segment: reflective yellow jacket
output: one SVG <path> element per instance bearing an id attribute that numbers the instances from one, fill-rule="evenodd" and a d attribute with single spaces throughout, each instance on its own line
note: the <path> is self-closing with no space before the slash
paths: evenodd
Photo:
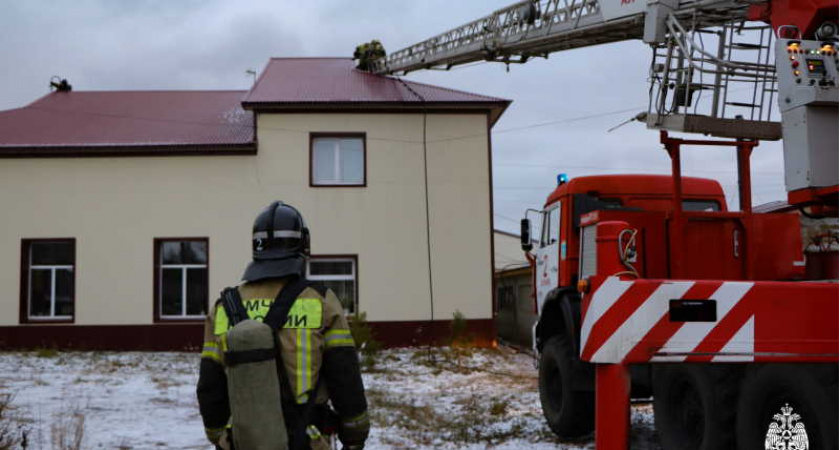
<path id="1" fill-rule="evenodd" d="M 309 286 L 300 293 L 290 309 L 285 325 L 278 331 L 282 357 L 289 385 L 296 404 L 301 405 L 306 403 L 319 378 L 324 377 L 316 394 L 315 404 L 324 404 L 330 400 L 340 419 L 339 437 L 345 445 L 363 444 L 369 429 L 366 401 L 353 340 L 341 303 L 330 289 L 325 297 Z M 215 444 L 222 435 L 230 417 L 224 356 L 226 349 L 226 334 L 230 327 L 227 315 L 221 303 L 217 301 L 205 320 L 201 368 L 198 389 L 198 400 L 208 439 Z M 239 291 L 249 318 L 262 321 L 285 283 L 285 279 L 270 279 L 241 285 Z"/>

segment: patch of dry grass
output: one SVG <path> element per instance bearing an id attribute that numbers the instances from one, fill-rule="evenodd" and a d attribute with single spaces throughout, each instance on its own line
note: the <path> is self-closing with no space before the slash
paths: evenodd
<path id="1" fill-rule="evenodd" d="M 17 420 L 13 403 L 14 395 L 7 393 L 0 393 L 0 450 L 9 450 L 20 447 L 26 440 L 26 436 L 25 431 Z"/>
<path id="2" fill-rule="evenodd" d="M 380 390 L 368 390 L 367 394 L 370 405 L 371 417 L 373 426 L 381 428 L 391 427 L 400 428 L 400 435 L 392 440 L 386 437 L 384 443 L 399 447 L 401 443 L 400 439 L 407 439 L 420 445 L 433 446 L 441 441 L 461 445 L 473 443 L 483 443 L 489 445 L 495 445 L 508 440 L 518 438 L 531 440 L 535 437 L 532 430 L 527 430 L 523 419 L 513 418 L 508 426 L 498 426 L 501 419 L 508 419 L 509 409 L 508 401 L 504 397 L 480 395 L 473 393 L 462 399 L 454 401 L 452 410 L 440 410 L 431 405 L 415 401 L 408 396 L 398 395 Z"/>
<path id="3" fill-rule="evenodd" d="M 81 450 L 83 441 L 85 429 L 85 414 L 78 408 L 73 408 L 69 410 L 65 410 L 53 417 L 53 422 L 50 427 L 51 431 L 52 447 L 53 450 Z"/>
<path id="4" fill-rule="evenodd" d="M 437 447 L 445 443 L 458 445 L 475 444 L 496 445 L 512 439 L 555 441 L 547 429 L 536 430 L 527 423 L 542 420 L 534 414 L 524 411 L 518 403 L 513 404 L 512 392 L 533 390 L 536 386 L 535 374 L 511 370 L 512 353 L 493 349 L 486 349 L 461 344 L 448 347 L 427 347 L 414 350 L 411 354 L 402 356 L 408 365 L 383 364 L 388 370 L 377 371 L 377 388 L 367 390 L 373 427 L 381 428 L 396 428 L 400 430 L 393 437 L 383 436 L 383 444 L 402 448 L 408 441 L 423 446 Z M 416 376 L 427 377 L 448 376 L 445 391 L 441 393 L 449 400 L 416 396 L 409 391 L 388 389 L 392 381 L 397 387 Z M 498 386 L 499 390 L 489 394 L 475 386 Z"/>
<path id="5" fill-rule="evenodd" d="M 44 424 L 40 420 L 36 421 L 29 417 L 19 414 L 13 403 L 14 395 L 4 392 L 0 392 L 0 450 L 25 450 L 30 449 L 71 450 L 79 450 L 83 448 L 83 444 L 85 432 L 85 415 L 82 408 L 76 407 L 64 407 L 52 416 L 49 426 L 50 442 L 42 442 Z"/>
<path id="6" fill-rule="evenodd" d="M 55 348 L 50 348 L 47 347 L 43 348 L 39 348 L 35 350 L 36 355 L 41 358 L 54 358 L 59 355 L 59 351 Z"/>

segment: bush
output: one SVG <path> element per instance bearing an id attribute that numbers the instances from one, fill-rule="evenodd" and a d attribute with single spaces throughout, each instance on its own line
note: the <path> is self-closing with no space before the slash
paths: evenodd
<path id="1" fill-rule="evenodd" d="M 374 369 L 376 362 L 376 355 L 382 347 L 381 343 L 377 341 L 373 332 L 367 320 L 365 311 L 355 314 L 349 321 L 350 330 L 358 350 L 362 356 L 361 361 L 362 367 L 366 369 Z"/>
<path id="2" fill-rule="evenodd" d="M 451 324 L 450 343 L 450 349 L 448 357 L 450 365 L 456 370 L 461 371 L 465 370 L 463 359 L 472 355 L 475 349 L 473 336 L 468 331 L 468 327 L 467 320 L 461 312 L 456 310 L 453 314 L 453 319 Z"/>
<path id="3" fill-rule="evenodd" d="M 456 310 L 453 314 L 453 318 L 451 326 L 450 345 L 454 347 L 469 347 L 471 339 L 467 330 L 467 321 L 464 315 L 460 311 Z"/>
<path id="4" fill-rule="evenodd" d="M 43 358 L 53 358 L 59 355 L 59 351 L 55 348 L 47 347 L 40 347 L 35 350 L 38 357 Z"/>

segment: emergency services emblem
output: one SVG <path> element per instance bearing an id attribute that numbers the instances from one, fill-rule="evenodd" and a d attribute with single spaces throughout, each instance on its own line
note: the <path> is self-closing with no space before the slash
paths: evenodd
<path id="1" fill-rule="evenodd" d="M 781 409 L 781 413 L 776 413 L 773 417 L 774 421 L 769 426 L 765 441 L 765 450 L 808 450 L 809 446 L 808 439 L 804 424 L 800 420 L 800 416 L 793 412 L 793 408 L 786 404 Z"/>

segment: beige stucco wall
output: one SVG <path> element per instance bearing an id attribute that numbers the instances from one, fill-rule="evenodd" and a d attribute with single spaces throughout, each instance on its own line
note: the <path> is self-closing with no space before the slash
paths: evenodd
<path id="1" fill-rule="evenodd" d="M 410 114 L 275 114 L 258 116 L 258 156 L 0 159 L 0 312 L 0 325 L 18 324 L 21 238 L 76 237 L 76 324 L 144 324 L 153 322 L 153 239 L 157 237 L 209 237 L 210 294 L 237 281 L 250 257 L 250 225 L 257 210 L 277 198 L 301 208 L 313 233 L 312 254 L 357 254 L 359 258 L 359 309 L 367 312 L 370 320 L 425 320 L 429 318 L 429 290 L 423 174 L 422 115 Z M 472 319 L 491 318 L 491 224 L 486 115 L 429 115 L 427 125 L 429 192 L 435 319 L 448 319 L 456 309 Z M 309 188 L 309 131 L 350 131 L 367 133 L 367 188 Z"/>

